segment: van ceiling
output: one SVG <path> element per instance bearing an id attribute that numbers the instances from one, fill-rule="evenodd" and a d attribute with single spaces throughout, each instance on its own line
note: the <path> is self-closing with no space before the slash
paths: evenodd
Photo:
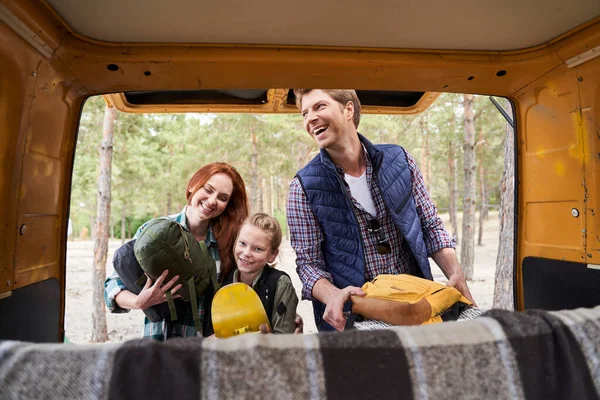
<path id="1" fill-rule="evenodd" d="M 122 43 L 249 44 L 274 45 L 297 45 L 449 50 L 518 50 L 546 43 L 579 26 L 600 16 L 600 0 L 508 0 L 498 1 L 464 0 L 453 1 L 443 0 L 357 0 L 335 1 L 311 0 L 298 1 L 240 0 L 216 1 L 180 0 L 44 0 L 63 20 L 69 29 L 82 36 L 100 41 Z"/>

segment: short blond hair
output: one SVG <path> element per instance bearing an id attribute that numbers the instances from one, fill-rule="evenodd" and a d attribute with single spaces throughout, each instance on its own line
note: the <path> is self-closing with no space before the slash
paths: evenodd
<path id="1" fill-rule="evenodd" d="M 249 217 L 245 220 L 244 224 L 249 224 L 260 229 L 264 232 L 270 237 L 271 243 L 271 251 L 278 251 L 282 241 L 282 230 L 280 225 L 277 219 L 265 213 L 256 213 Z"/>
<path id="2" fill-rule="evenodd" d="M 300 110 L 302 107 L 302 99 L 304 95 L 314 90 L 321 90 L 337 102 L 344 106 L 349 102 L 353 102 L 354 108 L 353 122 L 357 130 L 359 125 L 361 116 L 361 104 L 355 90 L 345 89 L 294 89 L 294 93 L 296 100 L 296 105 Z"/>

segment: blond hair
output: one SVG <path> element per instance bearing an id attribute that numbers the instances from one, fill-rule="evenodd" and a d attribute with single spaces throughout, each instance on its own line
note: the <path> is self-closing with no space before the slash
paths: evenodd
<path id="1" fill-rule="evenodd" d="M 361 116 L 361 104 L 355 90 L 345 89 L 294 89 L 294 94 L 296 98 L 296 105 L 300 110 L 302 107 L 302 97 L 313 90 L 320 90 L 329 95 L 334 100 L 344 106 L 349 102 L 352 102 L 354 107 L 353 123 L 358 130 Z"/>
<path id="2" fill-rule="evenodd" d="M 244 220 L 244 224 L 249 224 L 253 226 L 258 228 L 268 235 L 270 239 L 270 246 L 272 252 L 278 252 L 282 241 L 282 230 L 280 225 L 277 219 L 265 213 L 256 213 Z M 270 267 L 274 267 L 278 263 L 276 262 L 268 264 Z"/>

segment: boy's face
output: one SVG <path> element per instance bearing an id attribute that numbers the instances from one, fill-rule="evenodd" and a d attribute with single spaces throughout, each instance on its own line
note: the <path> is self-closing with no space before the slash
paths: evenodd
<path id="1" fill-rule="evenodd" d="M 344 138 L 349 135 L 355 134 L 355 127 L 352 119 L 354 114 L 354 107 L 352 102 L 343 105 L 334 100 L 330 95 L 319 89 L 314 89 L 307 93 L 302 98 L 301 111 L 304 121 L 304 127 L 320 148 L 326 149 L 333 148 L 337 145 L 344 142 Z"/>
<path id="2" fill-rule="evenodd" d="M 242 226 L 234 248 L 234 255 L 237 266 L 240 272 L 244 274 L 250 274 L 261 270 L 268 263 L 272 263 L 275 259 L 278 252 L 271 249 L 271 240 L 270 236 L 259 228 L 247 223 Z"/>

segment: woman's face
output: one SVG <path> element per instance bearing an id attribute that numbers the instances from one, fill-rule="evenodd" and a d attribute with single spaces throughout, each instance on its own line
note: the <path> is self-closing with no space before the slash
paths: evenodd
<path id="1" fill-rule="evenodd" d="M 195 221 L 189 221 L 192 223 L 210 220 L 217 217 L 223 213 L 231 197 L 233 190 L 233 184 L 232 179 L 226 174 L 222 173 L 218 173 L 211 176 L 208 180 L 191 198 L 189 207 L 192 211 L 188 217 Z"/>
<path id="2" fill-rule="evenodd" d="M 259 228 L 250 224 L 246 223 L 241 228 L 234 249 L 234 253 L 235 261 L 239 270 L 243 274 L 251 274 L 260 271 L 268 262 L 271 263 L 275 260 L 278 252 L 271 249 L 271 236 Z"/>

